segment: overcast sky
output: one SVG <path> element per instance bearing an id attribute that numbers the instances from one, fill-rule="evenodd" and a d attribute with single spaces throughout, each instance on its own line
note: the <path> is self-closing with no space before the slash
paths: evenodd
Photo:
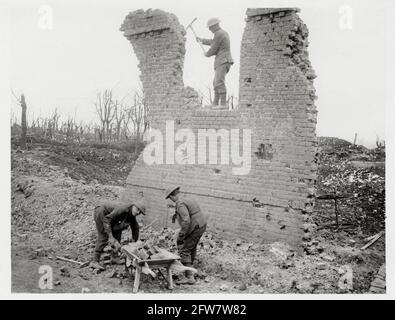
<path id="1" fill-rule="evenodd" d="M 198 18 L 194 25 L 196 31 L 201 38 L 213 36 L 204 25 L 209 17 L 216 16 L 222 20 L 221 26 L 230 33 L 232 54 L 236 63 L 227 77 L 228 91 L 237 97 L 241 38 L 245 24 L 245 12 L 248 7 L 267 7 L 296 6 L 301 9 L 300 15 L 309 30 L 309 44 L 310 59 L 318 77 L 314 80 L 318 98 L 316 102 L 318 113 L 317 134 L 325 136 L 336 136 L 351 141 L 358 132 L 358 142 L 372 147 L 377 137 L 385 139 L 385 108 L 395 99 L 389 89 L 389 74 L 390 56 L 389 51 L 390 31 L 394 26 L 394 2 L 390 0 L 372 1 L 211 1 L 204 0 L 196 1 L 134 1 L 119 0 L 107 1 L 1 1 L 0 20 L 0 54 L 6 56 L 1 58 L 1 69 L 6 71 L 1 84 L 8 91 L 0 100 L 1 106 L 9 106 L 13 114 L 18 115 L 20 111 L 9 93 L 11 88 L 17 93 L 25 93 L 28 105 L 28 116 L 47 116 L 56 107 L 64 117 L 76 115 L 77 120 L 92 121 L 96 116 L 93 104 L 96 92 L 109 88 L 121 98 L 139 87 L 139 72 L 131 44 L 125 39 L 119 29 L 126 15 L 130 12 L 138 9 L 159 8 L 176 14 L 181 23 L 185 26 L 194 18 Z M 204 57 L 192 34 L 188 32 L 187 37 L 184 77 L 185 85 L 189 85 L 206 93 L 213 79 L 213 60 Z M 43 29 L 42 20 L 49 7 L 52 13 L 52 28 Z"/>

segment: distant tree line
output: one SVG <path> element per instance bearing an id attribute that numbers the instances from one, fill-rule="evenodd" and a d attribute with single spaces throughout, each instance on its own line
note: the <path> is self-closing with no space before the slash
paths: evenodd
<path id="1" fill-rule="evenodd" d="M 33 136 L 39 138 L 61 142 L 74 143 L 92 142 L 99 143 L 107 143 L 127 141 L 133 139 L 141 141 L 144 134 L 149 127 L 149 119 L 148 121 L 149 109 L 145 102 L 143 94 L 136 91 L 129 94 L 132 98 L 127 100 L 116 98 L 111 90 L 105 90 L 96 94 L 96 99 L 93 104 L 97 115 L 98 120 L 87 123 L 81 121 L 77 121 L 75 116 L 69 116 L 64 120 L 56 107 L 49 116 L 43 117 L 35 117 L 34 114 L 28 122 L 25 111 L 28 109 L 28 99 L 21 93 L 20 98 L 14 94 L 17 103 L 22 109 L 22 116 L 20 120 L 14 115 L 11 116 L 11 133 L 14 138 L 18 137 L 21 149 L 26 147 L 26 139 Z"/>

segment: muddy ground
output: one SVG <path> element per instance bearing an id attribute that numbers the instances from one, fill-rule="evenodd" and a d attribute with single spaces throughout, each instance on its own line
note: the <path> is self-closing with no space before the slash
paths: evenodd
<path id="1" fill-rule="evenodd" d="M 383 152 L 371 151 L 346 144 L 332 146 L 332 141 L 323 140 L 320 155 L 319 192 L 324 193 L 329 189 L 354 195 L 341 203 L 339 208 L 342 225 L 336 229 L 332 201 L 318 201 L 313 217 L 315 224 L 312 240 L 307 246 L 304 255 L 296 255 L 291 248 L 282 243 L 267 244 L 249 243 L 238 240 L 230 242 L 219 239 L 208 231 L 200 243 L 197 266 L 199 270 L 196 286 L 181 285 L 169 292 L 164 280 L 143 276 L 139 293 L 368 293 L 371 282 L 385 259 L 385 249 L 384 236 L 366 250 L 359 249 L 366 243 L 364 239 L 384 229 L 384 168 L 357 168 L 349 161 L 383 161 Z M 88 267 L 80 268 L 76 264 L 60 261 L 55 257 L 60 256 L 83 262 L 91 260 L 96 236 L 92 217 L 94 205 L 104 200 L 116 200 L 120 195 L 136 154 L 108 148 L 81 147 L 40 143 L 30 145 L 29 150 L 23 152 L 13 147 L 11 153 L 12 224 L 11 228 L 12 250 L 12 291 L 37 293 L 132 292 L 132 280 L 126 276 L 123 266 L 108 266 L 105 272 L 96 273 Z M 143 238 L 158 239 L 170 250 L 175 251 L 172 230 L 157 230 L 147 227 L 142 234 Z M 50 266 L 53 271 L 53 288 L 42 290 L 39 285 L 41 266 Z M 345 281 L 352 279 L 352 285 L 346 285 Z M 129 236 L 125 232 L 124 241 Z"/>

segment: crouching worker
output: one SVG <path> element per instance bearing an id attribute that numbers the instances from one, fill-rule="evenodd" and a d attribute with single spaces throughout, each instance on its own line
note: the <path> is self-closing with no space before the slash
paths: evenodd
<path id="1" fill-rule="evenodd" d="M 98 235 L 94 254 L 94 258 L 90 265 L 92 268 L 103 270 L 103 266 L 99 263 L 101 254 L 108 243 L 113 248 L 112 253 L 111 262 L 116 264 L 123 263 L 116 254 L 121 247 L 120 243 L 123 229 L 124 230 L 130 226 L 131 228 L 133 241 L 137 241 L 139 237 L 139 226 L 136 217 L 140 214 L 145 215 L 146 208 L 143 201 L 139 201 L 132 204 L 124 204 L 106 203 L 95 208 L 94 213 L 94 218 Z"/>
<path id="2" fill-rule="evenodd" d="M 170 198 L 176 205 L 175 213 L 173 217 L 173 223 L 177 220 L 181 228 L 178 235 L 177 242 L 178 249 L 182 264 L 191 267 L 193 264 L 196 257 L 197 246 L 199 241 L 206 229 L 207 222 L 197 202 L 193 199 L 181 195 L 180 190 L 180 186 L 176 186 L 168 189 L 165 192 L 165 199 Z M 194 284 L 195 280 L 193 272 L 188 270 L 189 271 L 185 271 L 185 277 L 176 282 L 178 284 Z"/>

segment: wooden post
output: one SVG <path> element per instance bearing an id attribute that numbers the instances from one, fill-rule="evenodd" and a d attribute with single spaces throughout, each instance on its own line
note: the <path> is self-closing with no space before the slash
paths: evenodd
<path id="1" fill-rule="evenodd" d="M 135 275 L 135 277 L 133 289 L 133 293 L 137 293 L 139 288 L 140 279 L 142 268 L 139 264 L 136 268 Z"/>
<path id="2" fill-rule="evenodd" d="M 168 288 L 169 290 L 173 290 L 174 288 L 172 276 L 172 271 L 170 267 L 170 266 L 167 267 L 168 283 Z"/>
<path id="3" fill-rule="evenodd" d="M 20 103 L 22 110 L 22 115 L 21 122 L 22 132 L 20 141 L 20 145 L 21 149 L 26 149 L 26 136 L 27 132 L 26 115 L 26 110 L 27 108 L 25 100 L 25 97 L 22 93 L 21 95 Z"/>

